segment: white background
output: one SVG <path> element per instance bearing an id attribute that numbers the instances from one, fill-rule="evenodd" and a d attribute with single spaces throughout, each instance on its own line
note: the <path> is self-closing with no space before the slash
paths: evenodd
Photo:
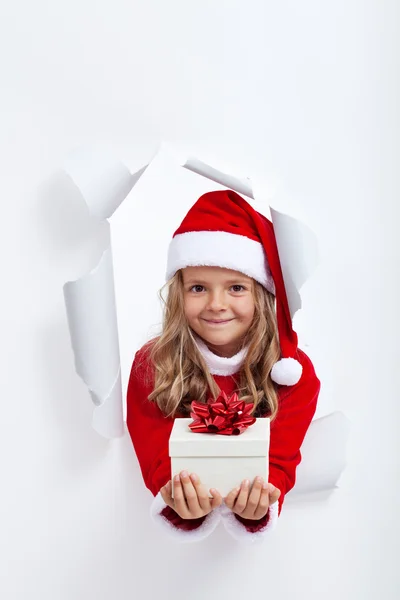
<path id="1" fill-rule="evenodd" d="M 53 2 L 17 0 L 0 8 L 0 117 L 2 285 L 1 338 L 2 372 L 0 595 L 6 600 L 93 600 L 143 598 L 240 598 L 244 597 L 396 599 L 399 595 L 399 493 L 398 394 L 394 379 L 399 367 L 398 215 L 399 177 L 399 4 L 394 0 L 319 2 L 315 0 L 271 2 L 266 0 L 186 2 L 182 0 Z M 322 264 L 304 290 L 308 342 L 318 346 L 321 365 L 333 374 L 329 403 L 347 412 L 353 422 L 348 465 L 337 490 L 326 501 L 286 504 L 276 532 L 264 546 L 245 549 L 219 530 L 203 544 L 175 546 L 161 537 L 147 514 L 152 494 L 144 489 L 129 437 L 108 443 L 90 428 L 93 407 L 85 386 L 75 373 L 62 293 L 63 282 L 82 274 L 96 259 L 99 242 L 95 228 L 58 170 L 67 152 L 78 145 L 101 142 L 111 146 L 131 167 L 145 163 L 162 138 L 190 148 L 196 156 L 233 173 L 280 181 L 280 200 L 318 234 Z M 138 292 L 128 319 L 122 311 L 121 352 L 125 382 L 130 360 L 153 324 L 144 322 L 140 307 L 154 301 L 165 263 L 152 252 L 159 212 L 176 215 L 176 228 L 183 215 L 166 191 L 138 209 L 136 221 L 127 223 L 138 249 L 134 255 L 121 260 L 121 246 L 115 248 L 117 285 L 130 276 Z M 165 230 L 165 244 L 174 231 Z M 159 271 L 149 268 L 158 259 Z"/>

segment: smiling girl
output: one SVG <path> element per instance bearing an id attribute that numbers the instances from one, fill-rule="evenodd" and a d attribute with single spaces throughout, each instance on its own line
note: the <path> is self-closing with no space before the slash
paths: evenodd
<path id="1" fill-rule="evenodd" d="M 168 251 L 167 272 L 168 295 L 165 302 L 162 333 L 137 352 L 132 366 L 127 395 L 127 425 L 140 465 L 145 484 L 155 496 L 150 512 L 155 520 L 170 533 L 184 541 L 200 540 L 210 534 L 221 520 L 234 538 L 253 540 L 265 537 L 274 526 L 281 511 L 285 495 L 295 484 L 296 468 L 301 459 L 300 448 L 316 409 L 320 384 L 310 360 L 297 346 L 297 338 L 292 326 L 272 223 L 230 189 L 204 194 L 191 208 L 173 237 Z M 196 474 L 184 472 L 174 474 L 174 499 L 172 491 L 168 442 L 175 418 L 189 417 L 191 401 L 206 402 L 211 397 L 215 399 L 222 390 L 229 395 L 236 392 L 240 399 L 253 404 L 253 416 L 271 418 L 269 465 L 269 483 L 258 477 L 251 481 L 246 480 L 223 499 L 217 489 L 210 490 L 211 497 Z"/>

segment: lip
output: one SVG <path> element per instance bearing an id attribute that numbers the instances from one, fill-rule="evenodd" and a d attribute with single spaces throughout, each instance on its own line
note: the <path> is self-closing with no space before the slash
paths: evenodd
<path id="1" fill-rule="evenodd" d="M 233 320 L 234 319 L 220 320 L 212 320 L 202 319 L 206 322 L 213 325 L 219 325 L 227 323 Z"/>

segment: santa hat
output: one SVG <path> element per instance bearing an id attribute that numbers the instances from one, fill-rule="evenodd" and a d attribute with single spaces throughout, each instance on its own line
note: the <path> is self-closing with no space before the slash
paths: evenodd
<path id="1" fill-rule="evenodd" d="M 281 385 L 295 385 L 302 375 L 302 366 L 295 358 L 297 351 L 297 336 L 293 329 L 282 273 L 276 241 L 272 222 L 258 212 L 239 195 L 231 189 L 206 193 L 201 196 L 185 216 L 180 226 L 175 232 L 169 246 L 168 253 L 166 279 L 170 279 L 178 270 L 190 266 L 217 266 L 241 272 L 254 279 L 275 295 L 277 324 L 282 358 L 271 369 L 271 379 Z"/>

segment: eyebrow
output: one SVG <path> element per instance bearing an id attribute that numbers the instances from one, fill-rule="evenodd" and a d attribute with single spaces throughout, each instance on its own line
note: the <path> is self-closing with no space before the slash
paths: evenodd
<path id="1" fill-rule="evenodd" d="M 248 286 L 251 282 L 252 281 L 248 279 L 244 279 L 238 278 L 236 279 L 232 279 L 224 281 L 225 284 L 231 284 L 246 283 Z M 192 283 L 202 284 L 206 284 L 206 286 L 209 282 L 200 279 L 190 278 L 185 283 L 185 285 Z"/>

